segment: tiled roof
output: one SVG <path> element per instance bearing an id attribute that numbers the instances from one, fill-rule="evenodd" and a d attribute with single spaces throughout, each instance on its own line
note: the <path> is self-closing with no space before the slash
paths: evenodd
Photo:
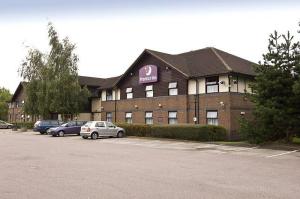
<path id="1" fill-rule="evenodd" d="M 101 78 L 92 77 L 82 76 L 78 76 L 78 80 L 80 85 L 83 86 L 93 86 L 98 87 L 102 85 L 104 83 L 105 79 Z"/>
<path id="2" fill-rule="evenodd" d="M 147 49 L 145 50 L 154 56 L 159 58 L 188 77 L 196 77 L 212 75 L 232 72 L 244 74 L 254 76 L 255 74 L 252 67 L 255 63 L 249 61 L 218 49 L 211 47 L 198 50 L 175 55 L 168 54 Z"/>
<path id="3" fill-rule="evenodd" d="M 99 89 L 104 89 L 113 88 L 116 84 L 118 80 L 119 80 L 121 76 L 115 76 L 117 77 L 105 78 L 102 84 L 101 85 L 100 87 L 99 85 Z"/>

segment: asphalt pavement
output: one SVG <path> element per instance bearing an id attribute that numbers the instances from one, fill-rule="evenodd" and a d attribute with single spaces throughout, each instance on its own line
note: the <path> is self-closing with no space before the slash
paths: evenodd
<path id="1" fill-rule="evenodd" d="M 53 137 L 32 132 L 14 132 L 10 130 L 0 130 L 0 199 L 7 199 L 116 199 L 120 198 L 141 199 L 180 199 L 184 198 L 199 199 L 222 199 L 226 198 L 245 199 L 249 198 L 299 199 L 300 177 L 300 153 L 297 149 L 283 150 L 266 149 L 257 146 L 245 147 L 237 147 L 195 142 L 189 142 L 153 139 L 131 138 L 115 138 L 92 140 L 85 140 L 78 136 Z"/>

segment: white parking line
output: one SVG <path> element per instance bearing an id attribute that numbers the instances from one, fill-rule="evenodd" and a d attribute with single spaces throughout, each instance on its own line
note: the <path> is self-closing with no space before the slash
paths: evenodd
<path id="1" fill-rule="evenodd" d="M 275 157 L 288 154 L 300 151 L 298 150 L 294 150 L 292 151 L 286 152 L 278 154 L 267 156 L 266 157 L 268 158 Z"/>

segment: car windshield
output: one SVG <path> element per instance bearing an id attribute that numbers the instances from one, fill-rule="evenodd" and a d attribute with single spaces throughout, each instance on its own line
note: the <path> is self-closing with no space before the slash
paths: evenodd
<path id="1" fill-rule="evenodd" d="M 60 126 L 65 127 L 68 125 L 68 124 L 69 123 L 65 123 Z"/>

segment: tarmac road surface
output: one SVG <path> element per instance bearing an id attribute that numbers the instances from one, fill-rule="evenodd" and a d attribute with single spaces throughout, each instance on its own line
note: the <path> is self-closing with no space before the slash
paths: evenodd
<path id="1" fill-rule="evenodd" d="M 261 198 L 284 199 L 298 199 L 300 186 L 300 153 L 296 150 L 280 151 L 282 150 L 261 149 L 257 147 L 236 147 L 220 146 L 203 143 L 142 139 L 134 138 L 118 138 L 91 140 L 85 140 L 78 136 L 54 137 L 31 132 L 17 133 L 10 130 L 0 130 L 0 199 L 119 199 L 127 198 L 132 199 L 181 199 L 185 198 L 196 199 L 257 199 Z"/>

